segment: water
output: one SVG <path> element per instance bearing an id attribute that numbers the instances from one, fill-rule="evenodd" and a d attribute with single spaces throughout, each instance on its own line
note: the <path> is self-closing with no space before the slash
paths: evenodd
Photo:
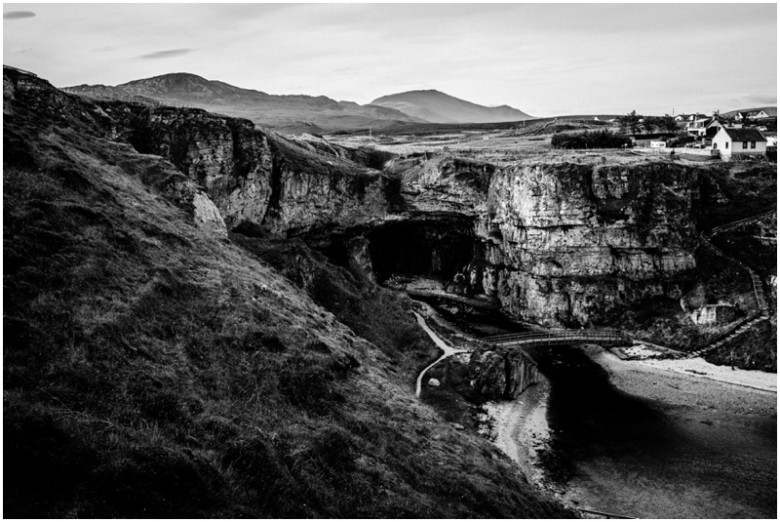
<path id="1" fill-rule="evenodd" d="M 554 435 L 552 456 L 544 460 L 552 477 L 558 480 L 564 499 L 582 507 L 645 518 L 777 518 L 776 416 L 742 415 L 706 407 L 673 407 L 623 393 L 610 384 L 607 372 L 578 349 L 571 348 L 537 348 L 529 350 L 552 385 L 548 406 L 548 422 Z"/>

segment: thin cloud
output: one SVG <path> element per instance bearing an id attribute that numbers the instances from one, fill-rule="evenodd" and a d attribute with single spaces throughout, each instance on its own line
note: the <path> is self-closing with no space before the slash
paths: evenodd
<path id="1" fill-rule="evenodd" d="M 759 104 L 774 105 L 777 103 L 777 99 L 776 95 L 753 95 L 748 97 L 745 99 L 751 103 Z"/>
<path id="2" fill-rule="evenodd" d="M 3 19 L 18 19 L 31 18 L 36 16 L 35 12 L 29 11 L 10 11 L 3 14 Z"/>
<path id="3" fill-rule="evenodd" d="M 138 58 L 146 59 L 150 59 L 169 58 L 184 55 L 189 53 L 193 51 L 193 49 L 185 48 L 175 49 L 163 50 L 150 53 L 141 56 Z"/>

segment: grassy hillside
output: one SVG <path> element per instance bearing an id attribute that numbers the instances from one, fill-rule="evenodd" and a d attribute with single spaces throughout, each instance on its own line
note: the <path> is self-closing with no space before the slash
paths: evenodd
<path id="1" fill-rule="evenodd" d="M 361 316 L 361 300 L 371 297 L 359 288 L 326 279 L 307 293 L 261 258 L 214 230 L 196 223 L 186 202 L 169 189 L 182 175 L 160 157 L 136 153 L 128 144 L 111 141 L 111 122 L 97 106 L 54 90 L 46 82 L 8 71 L 5 75 L 4 124 L 4 515 L 10 517 L 505 517 L 520 518 L 565 516 L 569 513 L 538 495 L 506 457 L 478 436 L 455 430 L 413 397 L 413 370 L 433 349 L 413 328 L 403 303 L 386 294 L 386 315 Z M 355 297 L 347 314 L 341 296 Z M 295 256 L 278 255 L 294 264 Z"/>

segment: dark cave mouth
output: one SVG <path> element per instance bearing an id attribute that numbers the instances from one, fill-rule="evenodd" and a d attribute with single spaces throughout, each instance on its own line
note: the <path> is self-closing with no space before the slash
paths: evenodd
<path id="1" fill-rule="evenodd" d="M 443 280 L 451 280 L 473 261 L 478 252 L 478 242 L 473 233 L 473 222 L 469 219 L 450 219 L 444 220 L 415 222 L 411 221 L 388 223 L 373 229 L 365 235 L 369 242 L 370 257 L 377 280 L 381 284 L 393 275 L 428 277 Z"/>
<path id="2" fill-rule="evenodd" d="M 388 222 L 372 227 L 332 235 L 324 252 L 333 263 L 347 267 L 355 254 L 350 247 L 354 238 L 361 236 L 367 240 L 367 252 L 361 254 L 369 258 L 377 283 L 382 284 L 392 276 L 421 277 L 450 281 L 476 259 L 480 251 L 480 242 L 474 234 L 474 219 L 464 216 L 452 216 L 448 215 Z"/>

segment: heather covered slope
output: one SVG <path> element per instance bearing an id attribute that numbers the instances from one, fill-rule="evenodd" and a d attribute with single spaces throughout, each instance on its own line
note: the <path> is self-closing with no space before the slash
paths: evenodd
<path id="1" fill-rule="evenodd" d="M 340 102 L 324 96 L 288 95 L 273 95 L 261 91 L 240 88 L 223 82 L 211 80 L 189 73 L 173 73 L 129 82 L 118 86 L 82 85 L 64 88 L 64 91 L 100 100 L 140 101 L 146 100 L 167 105 L 195 107 L 249 119 L 258 125 L 290 133 L 314 132 L 318 133 L 371 128 L 375 130 L 399 123 L 420 122 L 420 119 L 387 107 L 368 105 L 362 106 L 352 102 Z"/>
<path id="2" fill-rule="evenodd" d="M 413 397 L 411 365 L 397 360 L 430 358 L 435 352 L 405 311 L 408 304 L 386 293 L 388 320 L 402 336 L 375 344 L 360 336 L 362 318 L 351 319 L 348 307 L 329 309 L 327 288 L 301 287 L 226 237 L 224 226 L 200 187 L 160 156 L 139 153 L 115 135 L 116 125 L 99 106 L 59 92 L 44 81 L 7 69 L 4 73 L 4 512 L 7 517 L 512 517 L 517 518 L 566 516 L 560 508 L 540 498 L 510 463 L 485 440 L 454 429 Z M 370 295 L 342 274 L 343 288 L 333 290 L 349 296 L 357 309 Z"/>

